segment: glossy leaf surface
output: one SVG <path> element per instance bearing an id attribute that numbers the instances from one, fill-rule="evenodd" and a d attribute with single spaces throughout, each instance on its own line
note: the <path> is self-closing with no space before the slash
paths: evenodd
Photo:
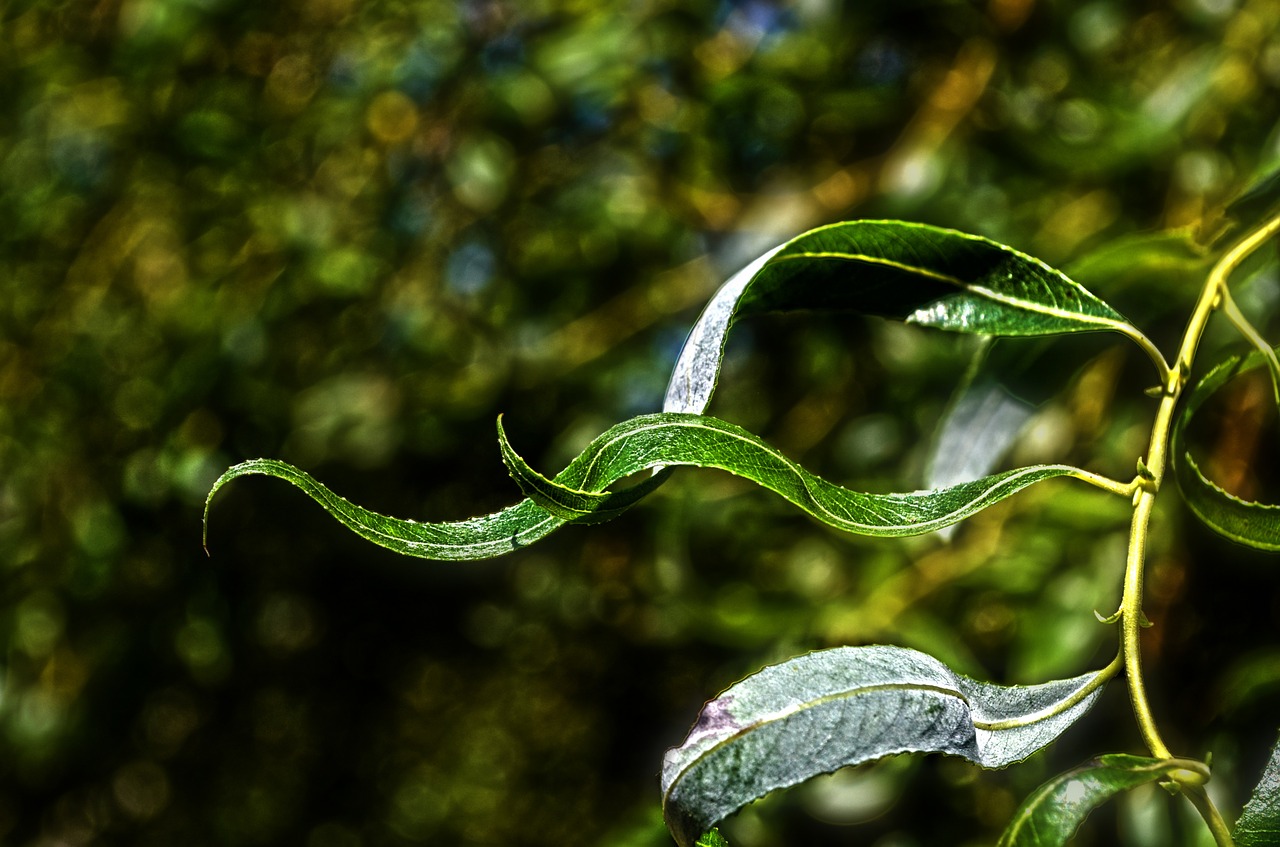
<path id="1" fill-rule="evenodd" d="M 1226 491 L 1209 479 L 1201 469 L 1186 445 L 1186 430 L 1201 405 L 1234 377 L 1267 364 L 1266 358 L 1258 351 L 1247 356 L 1230 358 L 1213 369 L 1189 392 L 1184 408 L 1174 428 L 1171 452 L 1171 463 L 1181 491 L 1190 508 L 1204 523 L 1223 535 L 1241 544 L 1269 551 L 1280 551 L 1280 506 L 1245 500 Z"/>
<path id="2" fill-rule="evenodd" d="M 432 523 L 389 517 L 354 504 L 332 491 L 303 470 L 282 461 L 270 459 L 254 459 L 232 466 L 216 480 L 206 499 L 205 512 L 206 542 L 210 507 L 214 496 L 226 483 L 241 476 L 259 474 L 286 480 L 303 491 L 346 527 L 370 542 L 405 555 L 437 560 L 473 560 L 499 556 L 530 544 L 563 525 L 564 521 L 556 518 L 528 499 L 498 512 L 461 521 Z"/>
<path id="3" fill-rule="evenodd" d="M 1203 764 L 1176 759 L 1159 760 L 1124 754 L 1111 754 L 1101 756 L 1049 780 L 1028 797 L 1015 813 L 998 843 L 998 847 L 1059 847 L 1065 845 L 1091 811 L 1118 793 L 1158 780 L 1168 778 L 1173 772 L 1188 771 L 1207 778 Z"/>
<path id="4" fill-rule="evenodd" d="M 650 467 L 687 465 L 724 470 L 755 482 L 776 493 L 830 526 L 852 533 L 877 536 L 901 536 L 921 534 L 948 526 L 1037 482 L 1080 472 L 1064 465 L 1041 465 L 1018 469 L 937 490 L 911 493 L 873 494 L 851 491 L 810 473 L 747 430 L 707 415 L 661 413 L 634 418 L 614 426 L 595 440 L 553 481 L 536 472 L 511 447 L 500 425 L 499 435 L 505 463 L 525 495 L 559 519 L 590 522 L 612 517 L 644 495 L 632 489 L 609 493 L 603 489 L 620 479 Z M 576 487 L 565 481 L 578 480 Z"/>
<path id="5" fill-rule="evenodd" d="M 840 223 L 807 232 L 763 256 L 729 280 L 713 298 L 690 333 L 668 384 L 664 411 L 702 412 L 714 391 L 727 334 L 736 319 L 765 312 L 800 310 L 846 310 L 960 332 L 1008 336 L 1032 336 L 1113 329 L 1135 338 L 1142 336 L 1123 316 L 1071 279 L 1040 261 L 989 239 L 922 224 L 866 220 Z"/>
<path id="6" fill-rule="evenodd" d="M 1280 843 L 1280 742 L 1273 750 L 1262 777 L 1236 824 L 1233 836 L 1238 847 L 1261 847 Z"/>
<path id="7" fill-rule="evenodd" d="M 1100 690 L 1099 672 L 1029 687 L 1005 687 L 964 678 L 927 654 L 896 646 L 842 647 L 811 653 L 764 669 L 734 685 L 706 705 L 682 745 L 667 752 L 662 774 L 664 816 L 678 844 L 687 847 L 710 827 L 748 803 L 768 793 L 844 767 L 899 753 L 928 752 L 959 756 L 991 769 L 1021 761 L 1054 740 L 1092 705 Z"/>

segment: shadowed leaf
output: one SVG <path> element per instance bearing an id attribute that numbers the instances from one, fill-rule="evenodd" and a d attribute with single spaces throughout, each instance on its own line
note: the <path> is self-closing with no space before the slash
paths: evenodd
<path id="1" fill-rule="evenodd" d="M 1207 478 L 1186 446 L 1186 429 L 1203 402 L 1233 378 L 1268 363 L 1268 359 L 1256 351 L 1244 357 L 1234 357 L 1220 364 L 1211 371 L 1189 392 L 1182 412 L 1173 430 L 1171 456 L 1171 464 L 1180 489 L 1191 510 L 1207 525 L 1221 534 L 1241 544 L 1268 551 L 1280 551 L 1280 506 L 1248 501 L 1231 494 Z"/>
<path id="2" fill-rule="evenodd" d="M 1173 759 L 1159 760 L 1124 754 L 1102 755 L 1076 768 L 1058 775 L 1038 788 L 1017 810 L 998 843 L 998 847 L 1059 847 L 1066 844 L 1092 810 L 1120 792 L 1167 777 L 1175 772 L 1187 771 L 1207 779 L 1207 771 L 1202 763 Z"/>
<path id="3" fill-rule="evenodd" d="M 1239 847 L 1260 847 L 1280 843 L 1280 742 L 1272 752 L 1261 779 L 1236 824 L 1233 837 Z"/>

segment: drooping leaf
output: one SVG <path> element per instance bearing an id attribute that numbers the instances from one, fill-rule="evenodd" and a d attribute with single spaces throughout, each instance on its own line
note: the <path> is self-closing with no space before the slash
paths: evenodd
<path id="1" fill-rule="evenodd" d="M 714 824 L 765 794 L 844 767 L 900 753 L 929 752 L 960 756 L 987 768 L 1000 768 L 1024 759 L 1053 741 L 1092 706 L 1104 680 L 1100 672 L 1029 687 L 1006 687 L 964 678 L 927 654 L 897 646 L 842 647 L 811 653 L 762 670 L 742 680 L 706 704 L 682 745 L 667 752 L 662 773 L 664 816 L 678 844 L 688 847 Z"/>
<path id="2" fill-rule="evenodd" d="M 689 414 L 660 413 L 633 418 L 610 428 L 595 440 L 553 481 L 532 469 L 511 447 L 499 422 L 499 437 L 504 460 L 514 479 L 528 497 L 558 519 L 591 522 L 612 517 L 638 500 L 633 488 L 609 493 L 605 487 L 627 476 L 650 467 L 687 465 L 724 470 L 755 482 L 781 496 L 830 526 L 852 533 L 877 536 L 903 536 L 921 534 L 951 525 L 1037 482 L 1056 477 L 1078 475 L 1081 470 L 1063 465 L 1041 465 L 1017 469 L 933 491 L 885 494 L 862 493 L 843 488 L 810 473 L 747 430 L 710 416 Z"/>
<path id="3" fill-rule="evenodd" d="M 714 392 L 728 332 L 736 319 L 765 312 L 800 310 L 847 310 L 960 332 L 1009 336 L 1034 336 L 1100 330 L 1118 331 L 1151 349 L 1148 341 L 1122 315 L 1060 272 L 1031 257 L 989 239 L 932 226 L 896 221 L 851 221 L 814 229 L 769 252 L 730 279 L 714 296 L 691 331 L 668 383 L 664 412 L 703 412 Z"/>
<path id="4" fill-rule="evenodd" d="M 1238 847 L 1258 847 L 1280 844 L 1280 743 L 1277 743 L 1265 768 L 1262 777 L 1235 826 L 1233 837 Z"/>
<path id="5" fill-rule="evenodd" d="M 1059 847 L 1065 845 L 1091 811 L 1118 793 L 1165 778 L 1180 771 L 1187 771 L 1199 778 L 1208 778 L 1207 770 L 1202 763 L 1176 759 L 1154 759 L 1124 754 L 1110 754 L 1100 756 L 1076 768 L 1058 775 L 1042 785 L 1026 799 L 1015 813 L 998 843 L 998 847 Z"/>
<path id="6" fill-rule="evenodd" d="M 346 527 L 370 542 L 402 554 L 434 560 L 472 560 L 496 557 L 528 545 L 565 524 L 528 499 L 495 513 L 455 522 L 430 523 L 389 517 L 358 506 L 335 493 L 301 469 L 282 461 L 264 458 L 246 461 L 229 468 L 215 482 L 207 496 L 204 514 L 206 541 L 210 506 L 215 495 L 229 481 L 245 475 L 258 474 L 280 478 L 292 483 L 317 502 Z"/>
<path id="7" fill-rule="evenodd" d="M 1210 371 L 1188 394 L 1183 410 L 1174 427 L 1171 445 L 1171 465 L 1183 496 L 1191 510 L 1207 525 L 1221 534 L 1241 544 L 1268 551 L 1280 551 L 1280 505 L 1265 504 L 1246 500 L 1231 494 L 1207 478 L 1191 454 L 1186 443 L 1186 430 L 1202 403 L 1233 378 L 1266 364 L 1267 360 L 1258 350 L 1246 356 L 1229 358 Z"/>

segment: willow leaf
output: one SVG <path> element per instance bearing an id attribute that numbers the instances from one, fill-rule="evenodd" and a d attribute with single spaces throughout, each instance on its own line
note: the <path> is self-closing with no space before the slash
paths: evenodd
<path id="1" fill-rule="evenodd" d="M 1280 742 L 1273 750 L 1262 777 L 1236 824 L 1233 834 L 1234 840 L 1239 847 L 1261 847 L 1280 843 Z"/>
<path id="2" fill-rule="evenodd" d="M 913 752 L 942 753 L 963 757 L 986 768 L 999 768 L 1020 761 L 1053 741 L 1092 706 L 1107 675 L 1103 671 L 1029 687 L 1006 687 L 968 679 L 926 654 L 898 646 L 842 647 L 811 653 L 764 669 L 735 684 L 705 706 L 682 745 L 667 752 L 662 773 L 663 808 L 668 827 L 681 847 L 688 847 L 706 830 L 750 801 L 824 773 L 894 754 Z"/>
<path id="3" fill-rule="evenodd" d="M 432 523 L 389 517 L 354 504 L 335 493 L 304 471 L 283 461 L 262 458 L 246 461 L 229 468 L 215 482 L 207 496 L 204 513 L 206 544 L 210 506 L 215 495 L 229 481 L 245 475 L 267 475 L 291 482 L 314 500 L 346 527 L 370 542 L 402 554 L 433 560 L 474 560 L 494 557 L 508 553 L 539 540 L 565 523 L 527 499 L 498 512 L 461 521 Z"/>
<path id="4" fill-rule="evenodd" d="M 1220 364 L 1208 373 L 1190 392 L 1173 432 L 1171 455 L 1171 464 L 1180 489 L 1189 507 L 1205 524 L 1221 534 L 1241 544 L 1268 551 L 1280 551 L 1280 505 L 1266 504 L 1245 500 L 1229 493 L 1207 478 L 1186 446 L 1186 429 L 1203 402 L 1233 378 L 1268 363 L 1267 357 L 1256 351 L 1244 357 L 1234 357 Z"/>
<path id="5" fill-rule="evenodd" d="M 499 422 L 499 437 L 504 459 L 513 478 L 529 498 L 561 520 L 592 522 L 613 516 L 639 499 L 632 488 L 617 492 L 604 491 L 612 483 L 646 468 L 684 465 L 725 470 L 771 490 L 828 525 L 851 533 L 884 537 L 922 534 L 951 525 L 1037 482 L 1083 472 L 1065 465 L 1040 465 L 1013 470 L 937 490 L 908 493 L 876 494 L 848 490 L 814 475 L 747 430 L 711 416 L 657 412 L 616 424 L 596 439 L 553 481 L 536 472 L 512 449 Z M 577 486 L 565 483 L 569 479 L 579 479 Z"/>
<path id="6" fill-rule="evenodd" d="M 1120 314 L 1068 277 L 1038 260 L 989 239 L 927 225 L 894 221 L 849 221 L 812 230 L 769 252 L 729 280 L 714 296 L 691 331 L 668 384 L 663 411 L 703 412 L 715 389 L 728 331 L 737 319 L 762 312 L 813 309 L 850 310 L 959 332 L 1008 336 L 1033 336 L 1099 330 L 1120 331 L 1153 352 L 1150 342 Z"/>
<path id="7" fill-rule="evenodd" d="M 1176 759 L 1153 759 L 1124 754 L 1102 755 L 1076 768 L 1058 775 L 1041 786 L 1022 803 L 1002 835 L 997 847 L 1059 847 L 1065 845 L 1091 811 L 1116 794 L 1158 780 L 1165 779 L 1177 772 L 1190 772 L 1207 779 L 1207 770 L 1202 763 Z"/>

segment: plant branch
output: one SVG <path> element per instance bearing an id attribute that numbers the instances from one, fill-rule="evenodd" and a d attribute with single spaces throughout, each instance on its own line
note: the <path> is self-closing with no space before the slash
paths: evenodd
<path id="1" fill-rule="evenodd" d="M 1205 789 L 1203 785 L 1185 787 L 1184 792 L 1188 799 L 1195 807 L 1205 821 L 1213 836 L 1217 847 L 1234 847 L 1234 841 L 1230 829 Z"/>
<path id="2" fill-rule="evenodd" d="M 1231 301 L 1227 285 L 1228 276 L 1255 250 L 1280 231 L 1280 216 L 1276 216 L 1247 234 L 1222 256 L 1210 272 L 1187 325 L 1173 367 L 1167 372 L 1159 405 L 1154 420 L 1145 462 L 1140 460 L 1135 481 L 1134 508 L 1120 611 L 1121 649 L 1134 715 L 1144 740 L 1153 756 L 1164 759 L 1173 758 L 1158 730 L 1147 696 L 1141 663 L 1140 631 L 1147 623 L 1143 608 L 1143 591 L 1146 544 L 1152 510 L 1165 472 L 1173 414 L 1190 373 L 1193 360 L 1211 313 L 1220 307 L 1252 343 L 1273 353 Z M 1179 785 L 1206 822 L 1219 847 L 1232 847 L 1233 841 L 1228 827 L 1201 784 Z M 1280 364 L 1272 362 L 1273 380 L 1280 371 Z"/>

